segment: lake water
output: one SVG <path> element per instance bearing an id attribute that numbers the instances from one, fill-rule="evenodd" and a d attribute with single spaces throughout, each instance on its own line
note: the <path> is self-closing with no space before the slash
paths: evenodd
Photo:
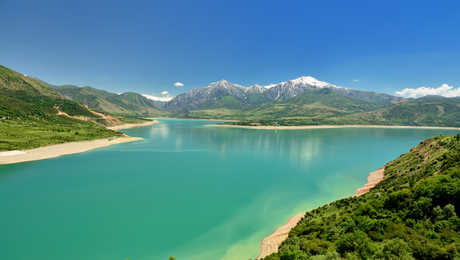
<path id="1" fill-rule="evenodd" d="M 129 258 L 133 260 L 167 259 L 172 254 L 179 260 L 239 260 L 257 256 L 261 239 L 295 214 L 352 194 L 366 182 L 367 175 L 408 150 L 425 138 L 441 134 L 452 135 L 459 131 L 395 129 L 329 129 L 277 131 L 202 127 L 210 121 L 172 120 L 161 119 L 158 125 L 125 130 L 128 135 L 144 137 L 143 141 L 117 145 L 84 153 L 47 160 L 12 165 L 0 166 L 0 254 L 2 259 L 21 260 L 43 259 L 52 260 L 113 260 Z"/>

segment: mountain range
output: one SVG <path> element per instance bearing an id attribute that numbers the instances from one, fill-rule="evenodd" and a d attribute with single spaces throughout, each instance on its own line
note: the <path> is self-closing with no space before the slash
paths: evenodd
<path id="1" fill-rule="evenodd" d="M 351 89 L 337 86 L 326 82 L 320 81 L 312 77 L 303 76 L 294 80 L 263 86 L 257 84 L 247 87 L 231 83 L 225 80 L 212 83 L 204 88 L 198 88 L 177 96 L 166 104 L 164 108 L 173 113 L 186 113 L 196 110 L 214 108 L 227 108 L 232 109 L 251 108 L 263 104 L 277 102 L 284 102 L 293 98 L 309 94 L 316 91 L 327 89 L 329 93 L 333 93 L 359 101 L 370 103 L 375 107 L 384 106 L 395 103 L 405 101 L 406 99 L 389 95 Z"/>
<path id="2" fill-rule="evenodd" d="M 257 85 L 246 87 L 223 80 L 211 84 L 203 88 L 194 89 L 186 93 L 180 94 L 168 102 L 164 102 L 160 107 L 174 115 L 189 118 L 228 119 L 239 120 L 233 124 L 254 125 L 307 125 L 330 124 L 368 124 L 391 125 L 460 126 L 460 99 L 437 96 L 428 96 L 416 99 L 407 99 L 386 94 L 346 88 L 305 76 L 293 80 L 265 86 Z"/>
<path id="3" fill-rule="evenodd" d="M 92 112 L 86 116 L 91 120 L 106 124 L 110 124 L 107 119 L 99 118 L 91 119 L 95 112 L 115 117 L 172 117 L 204 119 L 220 119 L 237 120 L 232 124 L 251 125 L 307 125 L 330 124 L 370 124 L 389 125 L 460 126 L 460 98 L 448 98 L 437 96 L 428 96 L 416 99 L 393 96 L 388 94 L 365 91 L 342 87 L 326 82 L 318 80 L 310 76 L 304 76 L 291 80 L 264 86 L 256 84 L 247 87 L 223 80 L 212 83 L 202 88 L 198 88 L 175 96 L 172 100 L 165 102 L 149 99 L 148 96 L 132 92 L 118 94 L 90 87 L 79 87 L 72 85 L 57 86 L 17 73 L 17 77 L 33 85 L 42 86 L 40 90 L 43 95 L 53 96 L 61 100 L 71 101 Z M 10 70 L 3 66 L 2 70 Z"/>

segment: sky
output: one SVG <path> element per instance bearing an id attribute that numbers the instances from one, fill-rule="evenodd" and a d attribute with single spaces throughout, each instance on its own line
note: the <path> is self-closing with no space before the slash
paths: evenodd
<path id="1" fill-rule="evenodd" d="M 260 84 L 265 85 L 293 79 L 302 76 L 309 76 L 341 86 L 407 96 L 434 92 L 460 96 L 460 1 L 342 1 L 246 1 L 172 1 L 96 1 L 0 0 L 0 64 L 25 74 L 34 76 L 53 84 L 70 84 L 95 87 L 118 93 L 132 91 L 157 96 L 175 95 L 223 79 L 242 85 Z"/>

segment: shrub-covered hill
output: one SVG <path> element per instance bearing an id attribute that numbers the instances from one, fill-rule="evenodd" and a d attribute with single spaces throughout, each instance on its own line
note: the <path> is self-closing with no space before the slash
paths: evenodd
<path id="1" fill-rule="evenodd" d="M 73 101 L 67 99 L 48 87 L 45 83 L 18 73 L 3 66 L 0 66 L 0 151 L 23 149 L 28 149 L 51 144 L 55 144 L 73 141 L 88 140 L 113 136 L 118 136 L 122 134 L 111 130 L 109 130 L 100 124 L 105 124 L 105 118 L 93 113 L 83 106 Z M 60 110 L 61 115 L 57 115 Z"/>
<path id="2" fill-rule="evenodd" d="M 128 92 L 120 94 L 113 93 L 106 91 L 97 89 L 90 87 L 79 87 L 71 85 L 58 86 L 50 85 L 50 87 L 67 98 L 79 103 L 87 106 L 91 109 L 97 111 L 116 115 L 141 116 L 163 116 L 169 113 L 162 111 L 156 107 L 154 101 L 148 99 L 140 94 L 132 92 Z"/>
<path id="3" fill-rule="evenodd" d="M 460 135 L 453 137 L 438 137 L 427 139 L 407 153 L 386 165 L 384 180 L 368 193 L 360 197 L 353 197 L 339 200 L 309 212 L 305 216 L 289 234 L 288 238 L 280 245 L 279 252 L 266 257 L 265 260 L 338 259 L 460 259 L 460 218 L 458 217 L 460 208 Z"/>

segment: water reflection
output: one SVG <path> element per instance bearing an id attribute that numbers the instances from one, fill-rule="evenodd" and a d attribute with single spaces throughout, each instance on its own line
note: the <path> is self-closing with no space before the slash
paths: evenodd
<path id="1" fill-rule="evenodd" d="M 153 137 L 159 137 L 162 139 L 167 139 L 169 134 L 169 129 L 168 124 L 167 124 L 160 122 L 159 124 L 155 125 L 155 127 L 150 128 L 150 136 Z"/>
<path id="2" fill-rule="evenodd" d="M 167 120 L 166 122 L 162 121 L 150 129 L 150 138 L 163 143 L 174 143 L 176 147 L 169 147 L 177 151 L 187 151 L 193 147 L 195 149 L 199 147 L 206 150 L 219 153 L 224 156 L 228 153 L 238 152 L 244 154 L 256 155 L 260 157 L 281 157 L 288 158 L 291 162 L 300 166 L 306 164 L 310 161 L 315 159 L 321 152 L 322 140 L 320 136 L 300 131 L 257 131 L 245 129 L 230 129 L 205 127 L 206 122 L 196 122 Z"/>

